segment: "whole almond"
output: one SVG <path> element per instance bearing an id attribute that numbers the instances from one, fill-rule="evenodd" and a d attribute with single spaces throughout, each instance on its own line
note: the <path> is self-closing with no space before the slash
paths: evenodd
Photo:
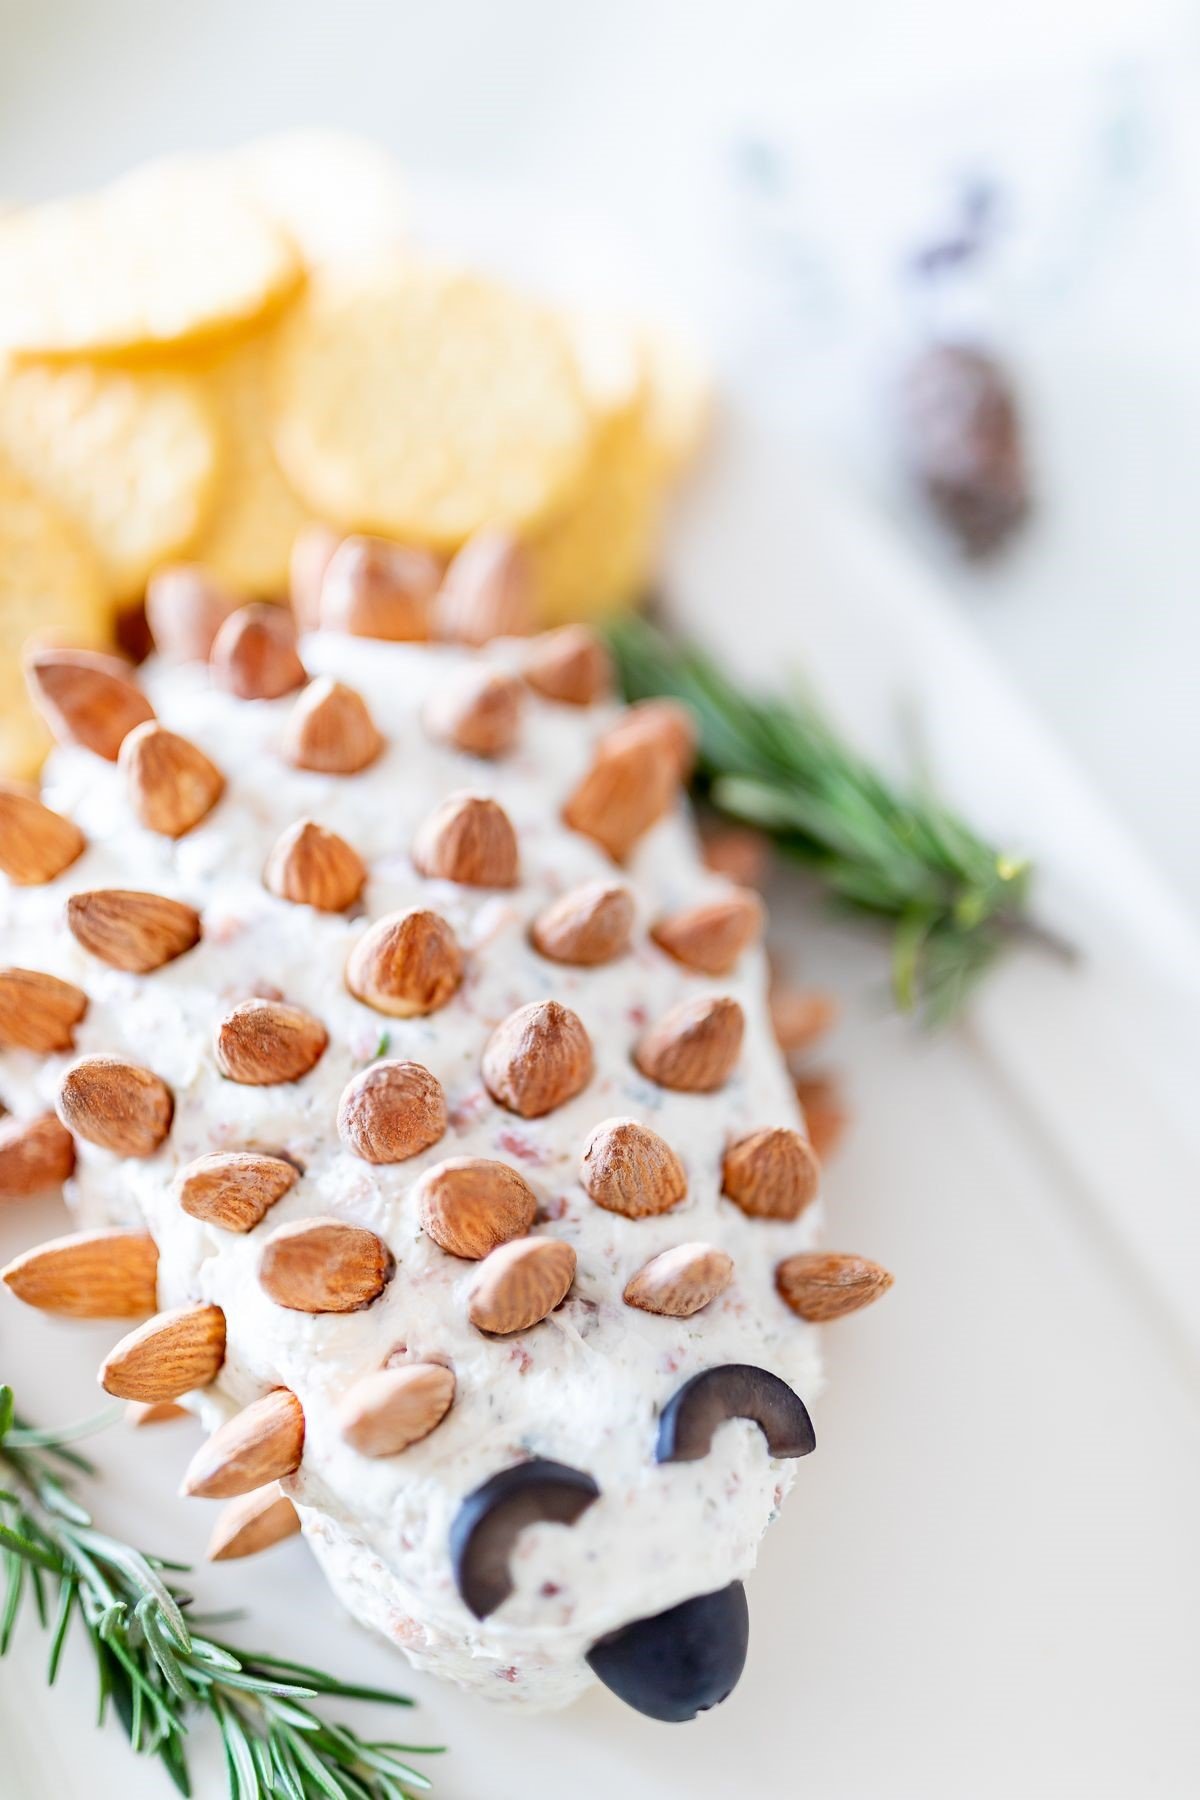
<path id="1" fill-rule="evenodd" d="M 265 1241 L 259 1267 L 259 1281 L 264 1290 L 279 1306 L 309 1314 L 346 1313 L 363 1309 L 379 1297 L 394 1272 L 395 1262 L 387 1245 L 375 1232 L 331 1217 L 309 1217 L 278 1227 Z"/>
<path id="2" fill-rule="evenodd" d="M 607 649 L 589 628 L 575 623 L 544 633 L 533 640 L 525 657 L 523 671 L 526 682 L 545 699 L 585 708 L 610 692 L 613 684 L 612 662 Z"/>
<path id="3" fill-rule="evenodd" d="M 424 1174 L 417 1188 L 418 1211 L 423 1230 L 444 1252 L 467 1260 L 480 1260 L 501 1244 L 529 1233 L 537 1217 L 536 1195 L 518 1171 L 503 1162 L 474 1157 L 458 1157 L 445 1160 Z"/>
<path id="4" fill-rule="evenodd" d="M 118 1398 L 148 1402 L 175 1400 L 181 1395 L 209 1385 L 219 1373 L 224 1362 L 226 1338 L 225 1314 L 220 1307 L 208 1304 L 193 1304 L 165 1311 L 131 1331 L 114 1346 L 100 1367 L 99 1380 L 103 1389 Z"/>
<path id="5" fill-rule="evenodd" d="M 79 944 L 112 967 L 135 973 L 148 973 L 167 964 L 195 946 L 200 936 L 200 915 L 185 902 L 146 892 L 116 889 L 99 889 L 79 892 L 67 898 L 66 923 Z"/>
<path id="6" fill-rule="evenodd" d="M 833 1028 L 837 1021 L 840 1009 L 836 996 L 818 989 L 800 989 L 783 987 L 772 989 L 769 1002 L 772 1028 L 778 1044 L 786 1053 L 804 1051 Z"/>
<path id="7" fill-rule="evenodd" d="M 841 1084 L 836 1077 L 828 1074 L 813 1073 L 795 1078 L 794 1088 L 804 1117 L 807 1135 L 819 1162 L 823 1164 L 836 1154 L 852 1117 L 846 1105 Z"/>
<path id="8" fill-rule="evenodd" d="M 320 773 L 344 775 L 356 774 L 371 764 L 380 754 L 384 741 L 362 696 L 353 688 L 328 676 L 313 681 L 296 700 L 288 719 L 282 742 L 283 757 L 296 767 Z"/>
<path id="9" fill-rule="evenodd" d="M 198 746 L 152 721 L 136 728 L 123 740 L 117 761 L 126 776 L 132 808 L 144 827 L 171 838 L 183 836 L 208 815 L 224 790 L 224 776 Z"/>
<path id="10" fill-rule="evenodd" d="M 527 553 L 510 533 L 492 527 L 476 532 L 454 556 L 443 577 L 433 608 L 438 637 L 479 647 L 497 637 L 526 636 L 533 628 L 532 579 Z"/>
<path id="11" fill-rule="evenodd" d="M 372 1459 L 393 1456 L 426 1437 L 439 1425 L 449 1410 L 455 1395 L 455 1379 L 451 1370 L 440 1364 L 415 1362 L 377 1371 L 358 1380 L 344 1396 L 337 1410 L 343 1439 L 359 1453 Z"/>
<path id="12" fill-rule="evenodd" d="M 165 566 L 151 577 L 146 592 L 147 621 L 157 650 L 165 659 L 178 662 L 207 661 L 218 630 L 237 604 L 204 568 L 192 563 Z"/>
<path id="13" fill-rule="evenodd" d="M 71 1048 L 74 1040 L 74 1028 L 87 1010 L 88 996 L 75 985 L 43 972 L 10 967 L 0 970 L 0 1049 L 24 1049 L 46 1054 Z"/>
<path id="14" fill-rule="evenodd" d="M 237 609 L 220 625 L 210 651 L 210 665 L 215 685 L 241 699 L 277 699 L 303 685 L 307 676 L 297 650 L 295 624 L 289 608 L 255 602 Z"/>
<path id="15" fill-rule="evenodd" d="M 0 1201 L 24 1199 L 61 1186 L 73 1172 L 75 1164 L 75 1145 L 70 1134 L 54 1114 L 48 1113 L 28 1120 L 6 1117 L 0 1118 Z"/>
<path id="16" fill-rule="evenodd" d="M 440 1083 L 425 1067 L 413 1061 L 391 1060 L 376 1062 L 358 1074 L 345 1086 L 339 1106 L 337 1123 L 340 1139 L 351 1153 L 375 1165 L 406 1161 L 439 1141 L 445 1132 L 447 1121 L 446 1099 Z"/>
<path id="17" fill-rule="evenodd" d="M 85 837 L 72 821 L 46 807 L 37 799 L 9 786 L 0 786 L 0 870 L 16 885 L 41 885 L 54 879 L 76 860 L 85 848 Z"/>
<path id="18" fill-rule="evenodd" d="M 721 1087 L 731 1073 L 740 1052 L 744 1029 L 744 1017 L 740 1005 L 729 997 L 698 998 L 676 1006 L 644 1034 L 636 1049 L 634 1061 L 641 1072 L 660 1085 L 678 1092 L 711 1092 Z"/>
<path id="19" fill-rule="evenodd" d="M 619 884 L 599 880 L 582 885 L 561 896 L 538 915 L 531 930 L 531 940 L 539 953 L 559 963 L 586 967 L 602 965 L 622 955 L 629 947 L 635 915 L 634 899 L 628 889 Z"/>
<path id="20" fill-rule="evenodd" d="M 687 1193 L 687 1176 L 682 1162 L 667 1141 L 648 1126 L 634 1119 L 615 1118 L 602 1121 L 591 1133 L 583 1151 L 580 1180 L 591 1198 L 604 1209 L 634 1220 L 663 1213 L 681 1202 Z"/>
<path id="21" fill-rule="evenodd" d="M 628 707 L 602 740 L 604 748 L 609 752 L 635 745 L 645 746 L 669 755 L 680 781 L 689 779 L 696 761 L 698 734 L 694 715 L 683 702 L 661 698 L 643 701 Z"/>
<path id="22" fill-rule="evenodd" d="M 521 684 L 510 674 L 474 664 L 454 673 L 433 693 L 425 709 L 425 726 L 432 736 L 467 754 L 489 759 L 504 756 L 514 748 L 520 734 L 523 700 Z"/>
<path id="23" fill-rule="evenodd" d="M 264 872 L 264 885 L 279 898 L 332 913 L 345 911 L 359 899 L 368 874 L 360 856 L 341 836 L 309 819 L 301 819 L 284 831 L 271 850 Z"/>
<path id="24" fill-rule="evenodd" d="M 126 1406 L 124 1414 L 124 1423 L 136 1429 L 187 1418 L 191 1416 L 187 1409 L 172 1401 L 152 1402 L 129 1401 Z"/>
<path id="25" fill-rule="evenodd" d="M 337 533 L 322 522 L 313 522 L 301 527 L 293 540 L 289 561 L 289 598 L 299 632 L 309 632 L 318 628 L 320 617 L 320 596 L 325 574 L 331 559 L 341 540 Z"/>
<path id="26" fill-rule="evenodd" d="M 601 745 L 591 767 L 575 788 L 562 811 L 566 825 L 597 842 L 617 863 L 625 861 L 641 837 L 671 809 L 678 790 L 678 773 L 670 755 L 662 747 L 635 742 L 609 750 Z"/>
<path id="27" fill-rule="evenodd" d="M 431 604 L 440 579 L 440 566 L 430 554 L 376 537 L 354 536 L 346 538 L 331 555 L 321 587 L 320 620 L 322 627 L 358 636 L 393 641 L 424 641 L 430 636 Z"/>
<path id="28" fill-rule="evenodd" d="M 817 1197 L 821 1168 L 808 1140 L 791 1127 L 767 1127 L 740 1138 L 725 1151 L 722 1192 L 750 1217 L 792 1220 Z"/>
<path id="29" fill-rule="evenodd" d="M 705 832 L 700 846 L 706 867 L 741 886 L 762 889 L 767 878 L 770 862 L 770 842 L 763 832 L 749 827 L 722 826 Z"/>
<path id="30" fill-rule="evenodd" d="M 218 1515 L 205 1554 L 209 1562 L 223 1562 L 257 1554 L 299 1533 L 301 1528 L 298 1514 L 292 1501 L 280 1492 L 276 1483 L 270 1484 L 229 1500 Z"/>
<path id="31" fill-rule="evenodd" d="M 554 1000 L 529 1003 L 508 1016 L 493 1032 L 484 1050 L 481 1067 L 486 1088 L 501 1105 L 525 1118 L 540 1117 L 580 1094 L 593 1072 L 592 1046 L 586 1030 L 576 1014 Z"/>
<path id="32" fill-rule="evenodd" d="M 575 1277 L 577 1255 L 571 1246 L 559 1239 L 527 1237 L 507 1242 L 491 1252 L 480 1265 L 468 1299 L 468 1318 L 478 1329 L 502 1336 L 528 1329 L 546 1317 L 565 1298 Z"/>
<path id="33" fill-rule="evenodd" d="M 893 1276 L 878 1264 L 856 1255 L 825 1252 L 795 1254 L 781 1262 L 776 1268 L 776 1286 L 781 1297 L 795 1314 L 812 1322 L 828 1322 L 871 1304 L 893 1285 Z"/>
<path id="34" fill-rule="evenodd" d="M 190 1216 L 233 1232 L 246 1233 L 258 1225 L 272 1206 L 294 1185 L 298 1174 L 294 1166 L 281 1158 L 249 1152 L 216 1152 L 201 1157 L 186 1165 L 175 1178 L 174 1193 L 183 1211 Z"/>
<path id="35" fill-rule="evenodd" d="M 461 792 L 449 796 L 425 821 L 414 838 L 412 854 L 414 864 L 421 875 L 478 887 L 507 888 L 516 885 L 518 857 L 516 836 L 508 816 L 497 802 L 484 795 Z"/>
<path id="36" fill-rule="evenodd" d="M 707 1306 L 730 1285 L 734 1269 L 732 1258 L 722 1250 L 706 1243 L 687 1243 L 670 1248 L 649 1260 L 627 1284 L 623 1294 L 626 1304 L 654 1314 L 679 1318 L 689 1317 Z"/>
<path id="37" fill-rule="evenodd" d="M 714 976 L 730 973 L 746 949 L 761 938 L 765 920 L 763 904 L 758 895 L 750 890 L 736 889 L 724 897 L 679 911 L 661 920 L 653 927 L 651 935 L 660 948 L 686 967 Z"/>
<path id="38" fill-rule="evenodd" d="M 32 700 L 59 743 L 80 745 L 108 760 L 115 761 L 123 738 L 135 727 L 154 718 L 153 706 L 131 678 L 131 666 L 115 657 L 79 650 L 37 648 L 25 658 L 26 680 Z"/>
<path id="39" fill-rule="evenodd" d="M 438 1010 L 450 1000 L 461 982 L 463 965 L 461 951 L 451 928 L 438 914 L 427 909 L 416 908 L 390 914 L 377 921 L 351 949 L 346 968 L 346 985 L 352 994 L 381 1013 L 395 1017 L 423 1016 Z"/>
<path id="40" fill-rule="evenodd" d="M 37 1309 L 65 1316 L 94 1319 L 139 1317 L 153 1311 L 156 1305 L 158 1250 L 152 1236 L 127 1229 L 75 1233 L 42 1243 L 16 1257 L 0 1274 L 0 1278 L 17 1298 Z"/>
<path id="41" fill-rule="evenodd" d="M 305 1423 L 302 1407 L 290 1389 L 278 1388 L 242 1409 L 211 1435 L 190 1462 L 181 1487 L 183 1495 L 208 1498 L 229 1498 L 242 1495 L 294 1472 L 299 1467 L 303 1450 Z"/>
<path id="42" fill-rule="evenodd" d="M 170 1130 L 174 1111 L 173 1092 L 155 1072 L 114 1055 L 99 1054 L 81 1058 L 66 1070 L 61 1080 L 56 1105 L 62 1123 L 77 1137 L 122 1156 L 145 1158 L 155 1154 Z"/>
<path id="43" fill-rule="evenodd" d="M 283 1002 L 252 999 L 237 1005 L 218 1025 L 214 1042 L 219 1069 L 227 1078 L 244 1085 L 261 1086 L 276 1085 L 298 1080 L 313 1070 L 328 1045 L 328 1034 L 319 1020 L 303 1009 Z"/>

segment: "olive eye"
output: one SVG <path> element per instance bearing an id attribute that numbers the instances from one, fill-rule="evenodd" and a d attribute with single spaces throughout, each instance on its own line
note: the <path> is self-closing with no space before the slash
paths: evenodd
<path id="1" fill-rule="evenodd" d="M 500 1471 L 465 1497 L 450 1529 L 451 1566 L 462 1599 L 479 1620 L 496 1610 L 514 1590 L 508 1564 L 518 1536 L 527 1526 L 544 1522 L 572 1525 L 601 1492 L 591 1475 L 552 1460 L 536 1459 Z"/>
<path id="2" fill-rule="evenodd" d="M 728 1364 L 715 1366 L 691 1378 L 670 1398 L 661 1415 L 655 1457 L 659 1463 L 700 1460 L 709 1453 L 715 1433 L 720 1425 L 733 1418 L 747 1418 L 761 1427 L 772 1457 L 789 1458 L 806 1455 L 815 1448 L 815 1433 L 806 1406 L 780 1377 L 752 1365 Z"/>
<path id="3" fill-rule="evenodd" d="M 740 1678 L 747 1654 L 749 1623 L 745 1590 L 739 1581 L 722 1590 L 694 1597 L 656 1615 L 637 1620 L 597 1641 L 586 1657 L 595 1675 L 628 1705 L 656 1720 L 683 1723 L 727 1698 Z"/>

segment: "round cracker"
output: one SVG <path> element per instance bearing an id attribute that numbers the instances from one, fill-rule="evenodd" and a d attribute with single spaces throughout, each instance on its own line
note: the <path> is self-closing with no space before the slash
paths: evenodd
<path id="1" fill-rule="evenodd" d="M 395 261 L 317 278 L 281 327 L 274 373 L 277 452 L 291 482 L 315 511 L 345 526 L 449 550 L 485 526 L 527 529 L 560 508 L 581 473 L 592 426 L 568 342 L 548 311 L 495 282 L 474 275 Z"/>
<path id="2" fill-rule="evenodd" d="M 236 180 L 243 183 L 257 204 L 287 231 L 308 267 L 363 258 L 402 247 L 408 236 L 409 208 L 407 186 L 392 158 L 377 145 L 348 133 L 319 129 L 288 131 L 259 139 L 232 153 L 225 163 Z"/>

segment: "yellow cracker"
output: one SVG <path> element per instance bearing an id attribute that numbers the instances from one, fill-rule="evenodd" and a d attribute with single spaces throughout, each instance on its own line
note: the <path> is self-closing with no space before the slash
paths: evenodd
<path id="1" fill-rule="evenodd" d="M 666 479 L 678 475 L 703 447 L 712 418 L 712 391 L 708 372 L 697 349 L 678 334 L 659 328 L 643 328 L 640 337 L 647 396 L 646 430 L 659 468 Z"/>
<path id="2" fill-rule="evenodd" d="M 318 277 L 281 327 L 275 371 L 276 447 L 286 474 L 314 511 L 346 525 L 440 548 L 452 548 L 483 526 L 530 527 L 560 508 L 579 477 L 592 425 L 568 345 L 560 326 L 544 309 L 496 283 L 471 275 L 395 261 Z"/>
<path id="3" fill-rule="evenodd" d="M 406 185 L 393 159 L 378 146 L 355 136 L 330 130 L 298 130 L 264 137 L 231 154 L 225 165 L 264 210 L 288 232 L 308 267 L 376 255 L 400 247 L 407 240 L 409 211 Z"/>

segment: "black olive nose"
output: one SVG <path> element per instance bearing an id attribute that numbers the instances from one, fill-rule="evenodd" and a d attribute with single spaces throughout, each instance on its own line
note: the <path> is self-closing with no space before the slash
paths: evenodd
<path id="1" fill-rule="evenodd" d="M 747 1655 L 749 1620 L 745 1589 L 739 1581 L 724 1589 L 692 1598 L 656 1615 L 637 1620 L 596 1642 L 586 1657 L 596 1676 L 623 1701 L 651 1718 L 669 1722 L 684 1722 L 725 1700 L 739 1681 Z"/>

